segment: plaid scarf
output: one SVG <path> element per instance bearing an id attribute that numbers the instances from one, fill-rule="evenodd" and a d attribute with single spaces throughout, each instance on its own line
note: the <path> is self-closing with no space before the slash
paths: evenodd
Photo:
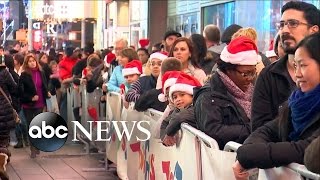
<path id="1" fill-rule="evenodd" d="M 244 110 L 248 118 L 251 119 L 251 102 L 254 88 L 252 84 L 250 84 L 250 85 L 246 92 L 243 92 L 228 76 L 221 71 L 222 70 L 217 69 L 217 72 L 220 76 L 220 78 L 226 87 L 228 91 L 234 98 Z"/>

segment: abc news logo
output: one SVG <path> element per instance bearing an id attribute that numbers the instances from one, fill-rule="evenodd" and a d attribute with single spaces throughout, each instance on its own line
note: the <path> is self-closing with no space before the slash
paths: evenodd
<path id="1" fill-rule="evenodd" d="M 52 152 L 57 150 L 61 148 L 66 142 L 68 138 L 68 129 L 66 121 L 59 115 L 55 113 L 49 112 L 45 112 L 38 115 L 34 118 L 30 124 L 29 133 L 30 141 L 34 147 L 42 151 L 48 152 Z M 95 122 L 91 121 L 88 121 L 89 125 L 89 131 L 84 127 L 77 121 L 70 121 L 73 125 L 73 137 L 72 141 L 78 141 L 77 136 L 78 130 L 91 141 L 110 141 L 111 139 L 110 132 L 113 130 L 120 141 L 123 137 L 130 141 L 134 133 L 135 128 L 137 128 L 139 135 L 136 135 L 135 137 L 137 141 L 145 141 L 150 139 L 151 135 L 150 131 L 142 125 L 145 124 L 150 125 L 149 121 L 132 121 L 128 122 L 124 121 L 99 121 Z"/>

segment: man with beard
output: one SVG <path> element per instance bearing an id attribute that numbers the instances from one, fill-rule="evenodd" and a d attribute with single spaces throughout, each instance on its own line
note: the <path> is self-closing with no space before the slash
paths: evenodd
<path id="1" fill-rule="evenodd" d="M 251 124 L 252 132 L 264 124 L 272 120 L 277 116 L 282 103 L 283 103 L 287 100 L 291 93 L 296 87 L 295 81 L 293 59 L 294 61 L 294 54 L 296 45 L 305 37 L 314 33 L 319 32 L 320 22 L 320 11 L 314 5 L 303 2 L 291 1 L 284 5 L 281 11 L 282 16 L 278 26 L 281 41 L 286 55 L 278 60 L 278 61 L 270 65 L 262 70 L 256 82 L 252 103 L 252 115 Z"/>

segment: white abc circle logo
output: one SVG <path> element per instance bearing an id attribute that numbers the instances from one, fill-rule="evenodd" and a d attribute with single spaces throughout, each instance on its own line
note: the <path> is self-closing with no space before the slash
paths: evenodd
<path id="1" fill-rule="evenodd" d="M 66 121 L 59 115 L 55 113 L 49 112 L 39 113 L 36 117 L 34 117 L 30 124 L 28 134 L 29 132 L 30 142 L 31 142 L 33 146 L 42 151 L 48 152 L 52 152 L 57 150 L 62 147 L 65 143 L 67 139 L 68 135 L 68 130 Z"/>
<path id="2" fill-rule="evenodd" d="M 67 134 L 68 130 L 65 126 L 60 125 L 55 129 L 51 126 L 46 125 L 46 123 L 47 122 L 43 121 L 40 123 L 42 124 L 41 128 L 37 126 L 33 126 L 29 129 L 29 133 L 30 137 L 35 138 L 42 138 L 42 136 L 43 134 L 43 137 L 49 139 L 55 137 L 53 136 L 57 136 L 59 138 L 63 138 L 67 137 L 68 133 Z M 63 130 L 65 133 L 60 134 L 60 130 Z M 47 134 L 47 132 L 49 129 L 50 134 Z M 35 132 L 37 133 L 34 133 Z"/>

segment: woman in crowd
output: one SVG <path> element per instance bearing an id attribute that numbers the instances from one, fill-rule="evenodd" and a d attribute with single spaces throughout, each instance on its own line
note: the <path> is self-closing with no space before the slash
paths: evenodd
<path id="1" fill-rule="evenodd" d="M 223 149 L 226 143 L 230 141 L 241 143 L 247 138 L 250 133 L 251 101 L 253 90 L 253 81 L 256 75 L 256 65 L 258 61 L 257 47 L 253 41 L 245 37 L 240 37 L 231 41 L 229 45 L 224 48 L 220 57 L 222 59 L 217 62 L 218 68 L 216 73 L 212 77 L 209 83 L 203 87 L 194 95 L 195 111 L 196 119 L 198 128 L 213 138 L 218 142 L 220 149 Z"/>
<path id="2" fill-rule="evenodd" d="M 22 67 L 24 60 L 24 56 L 22 54 L 18 53 L 13 56 L 14 64 L 14 71 L 20 76 L 22 71 Z"/>
<path id="3" fill-rule="evenodd" d="M 195 56 L 193 49 L 194 49 L 192 43 L 189 39 L 184 37 L 179 37 L 173 44 L 171 50 L 169 54 L 169 57 L 174 57 L 180 60 L 182 64 L 182 71 L 185 73 L 195 77 L 199 82 L 203 85 L 206 79 L 206 75 L 204 71 L 203 70 L 199 68 L 199 65 L 194 56 Z"/>
<path id="4" fill-rule="evenodd" d="M 318 33 L 307 37 L 298 44 L 295 54 L 294 64 L 296 81 L 298 89 L 293 92 L 289 98 L 288 103 L 283 106 L 277 118 L 254 131 L 244 143 L 237 151 L 237 160 L 233 167 L 234 174 L 237 179 L 245 179 L 248 175 L 247 169 L 256 168 L 264 169 L 288 165 L 293 162 L 303 164 L 303 159 L 305 150 L 312 140 L 316 138 L 320 135 L 320 51 L 320 34 Z"/>
<path id="5" fill-rule="evenodd" d="M 127 49 L 124 49 L 119 52 L 119 56 L 118 61 L 119 65 L 115 68 L 114 69 L 111 76 L 109 81 L 108 82 L 108 91 L 111 92 L 116 92 L 120 93 L 120 85 L 124 83 L 125 82 L 124 78 L 122 74 L 122 70 L 125 65 L 129 62 L 133 60 L 137 60 L 139 59 L 138 55 L 136 51 L 130 48 L 125 48 Z"/>
<path id="6" fill-rule="evenodd" d="M 47 81 L 47 85 L 50 78 L 51 73 L 52 74 L 51 70 L 49 66 L 49 56 L 45 53 L 40 53 L 39 56 L 39 64 L 40 64 L 42 69 L 45 74 L 46 79 Z"/>
<path id="7" fill-rule="evenodd" d="M 21 100 L 23 111 L 27 121 L 29 127 L 32 120 L 35 116 L 39 114 L 44 110 L 46 101 L 45 100 L 51 95 L 48 93 L 45 75 L 36 59 L 32 54 L 28 54 L 25 58 L 23 66 L 23 71 L 21 74 L 19 84 L 19 88 L 21 96 Z M 30 146 L 31 154 L 30 158 L 34 158 L 41 152 L 32 146 Z"/>
<path id="8" fill-rule="evenodd" d="M 0 86 L 2 90 L 5 94 L 0 93 L 0 105 L 1 103 L 0 112 L 0 179 L 9 179 L 4 169 L 5 165 L 7 162 L 11 154 L 9 150 L 8 149 L 10 138 L 10 130 L 14 129 L 16 124 L 13 114 L 13 109 L 12 105 L 8 101 L 5 96 L 10 97 L 15 91 L 16 93 L 17 85 L 13 78 L 7 69 L 3 58 L 0 57 Z"/>
<path id="9" fill-rule="evenodd" d="M 210 75 L 213 67 L 216 62 L 215 62 L 211 53 L 207 53 L 207 51 L 206 42 L 203 36 L 199 34 L 192 34 L 189 39 L 191 40 L 194 46 L 194 56 L 200 67 L 206 74 L 206 75 Z"/>

